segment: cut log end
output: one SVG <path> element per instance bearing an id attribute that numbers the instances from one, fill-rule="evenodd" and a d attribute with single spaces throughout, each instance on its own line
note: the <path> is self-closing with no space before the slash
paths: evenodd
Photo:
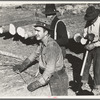
<path id="1" fill-rule="evenodd" d="M 10 24 L 9 27 L 9 32 L 11 35 L 15 35 L 16 33 L 16 29 L 14 25 L 12 24 Z"/>
<path id="2" fill-rule="evenodd" d="M 18 35 L 22 37 L 25 37 L 25 30 L 23 28 L 19 27 L 18 26 L 17 31 Z"/>
<path id="3" fill-rule="evenodd" d="M 3 29 L 4 28 L 0 27 L 0 34 L 3 34 Z"/>

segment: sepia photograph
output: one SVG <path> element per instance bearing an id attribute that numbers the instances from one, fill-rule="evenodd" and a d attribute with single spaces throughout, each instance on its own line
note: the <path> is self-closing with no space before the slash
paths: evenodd
<path id="1" fill-rule="evenodd" d="M 84 96 L 84 98 L 92 97 L 93 98 L 98 98 L 100 95 L 100 64 L 99 66 L 100 60 L 100 50 L 99 52 L 100 46 L 100 2 L 74 1 L 76 2 L 70 1 L 0 1 L 0 98 L 51 98 L 55 99 L 60 98 L 76 98 Z"/>

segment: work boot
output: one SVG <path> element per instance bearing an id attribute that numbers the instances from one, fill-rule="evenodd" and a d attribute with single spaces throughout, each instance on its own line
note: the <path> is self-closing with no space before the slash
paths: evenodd
<path id="1" fill-rule="evenodd" d="M 28 85 L 27 88 L 30 92 L 32 92 L 41 87 L 43 85 L 37 80 L 33 82 Z"/>
<path id="2" fill-rule="evenodd" d="M 91 89 L 88 83 L 83 83 L 82 88 L 81 86 L 82 90 L 87 90 L 91 92 Z"/>
<path id="3" fill-rule="evenodd" d="M 93 95 L 100 95 L 100 89 L 96 88 L 91 91 L 95 94 Z"/>

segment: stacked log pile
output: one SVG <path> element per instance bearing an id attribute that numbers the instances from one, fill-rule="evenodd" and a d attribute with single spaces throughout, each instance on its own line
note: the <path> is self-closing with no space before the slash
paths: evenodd
<path id="1" fill-rule="evenodd" d="M 19 36 L 24 37 L 26 39 L 29 37 L 36 35 L 34 34 L 35 32 L 34 28 L 34 24 L 30 24 L 30 25 L 21 26 L 17 28 L 17 32 Z"/>
<path id="2" fill-rule="evenodd" d="M 27 12 L 27 10 L 25 11 L 21 10 L 21 11 L 16 10 L 14 13 L 13 10 L 5 14 L 1 14 L 0 27 L 1 25 L 0 30 L 0 34 L 2 34 L 8 32 L 12 35 L 14 36 L 17 32 L 22 38 L 23 36 L 26 40 L 28 38 L 28 35 L 24 33 L 26 33 L 30 34 L 29 36 L 31 36 L 32 32 L 34 35 L 34 29 L 33 27 L 36 20 L 43 20 L 45 19 L 44 15 L 43 17 L 39 17 L 40 12 L 42 12 L 41 9 L 34 8 L 33 11 L 34 12 L 28 10 Z M 65 13 L 66 13 L 70 11 L 72 12 L 70 13 L 77 14 L 84 12 L 85 12 L 86 8 L 90 5 L 86 4 L 79 4 L 73 5 L 75 4 L 71 5 L 73 4 L 67 4 L 63 6 L 58 6 L 56 5 L 58 11 L 59 9 L 59 11 L 61 15 L 61 18 L 64 14 Z M 73 38 L 73 36 L 69 36 L 72 38 Z M 15 15 L 16 16 L 11 16 L 11 15 Z M 64 20 L 67 18 L 62 19 Z M 72 34 L 70 33 L 69 33 L 70 35 Z M 67 23 L 66 20 L 65 22 Z M 38 12 L 36 12 L 37 10 Z M 39 12 L 39 14 L 37 13 Z M 37 8 L 37 5 L 36 6 Z"/>
<path id="3" fill-rule="evenodd" d="M 9 25 L 9 33 L 13 35 L 15 35 L 17 33 L 17 29 L 19 26 L 23 26 L 28 25 L 35 23 L 36 19 L 35 17 L 34 19 L 30 20 L 31 19 L 19 21 L 14 22 Z"/>
<path id="4" fill-rule="evenodd" d="M 42 19 L 44 20 L 45 17 L 43 15 L 43 18 L 39 17 L 40 15 L 41 17 L 42 10 L 41 12 L 41 8 L 38 7 L 37 9 L 38 4 L 37 6 L 36 4 L 34 9 L 30 10 L 25 10 L 27 11 L 19 10 L 23 7 L 20 7 L 20 9 L 18 9 L 18 6 L 15 12 L 12 11 L 14 10 L 11 10 L 5 14 L 4 12 L 1 12 L 0 21 L 0 27 L 1 25 L 0 30 L 0 34 L 2 34 L 8 32 L 12 35 L 15 35 L 17 33 L 22 37 L 28 38 L 26 37 L 28 37 L 25 33 L 25 36 L 23 33 L 19 32 L 19 30 L 24 32 L 24 33 L 26 32 L 31 33 L 32 31 L 31 29 L 33 25 L 31 24 L 34 24 L 37 19 L 41 20 Z M 68 12 L 70 11 L 74 14 L 79 14 L 77 13 L 85 12 L 85 11 L 88 6 L 88 4 L 79 4 L 73 5 L 75 4 L 71 5 L 73 4 L 66 4 L 63 6 L 58 6 L 56 5 L 58 11 L 60 12 L 61 16 L 65 15 L 63 14 Z M 28 6 L 26 5 L 25 5 L 26 7 Z M 30 5 L 33 6 L 34 6 L 34 5 Z M 33 30 L 34 32 L 34 27 Z M 71 38 L 73 37 L 72 35 Z M 33 12 L 31 11 L 33 10 Z M 39 15 L 38 13 L 39 11 Z M 20 27 L 19 29 L 18 27 L 19 27 Z M 17 31 L 17 27 L 18 29 Z M 28 28 L 29 27 L 31 28 Z"/>

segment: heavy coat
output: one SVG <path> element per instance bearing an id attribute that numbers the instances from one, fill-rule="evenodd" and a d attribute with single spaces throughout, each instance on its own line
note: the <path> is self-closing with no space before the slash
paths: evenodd
<path id="1" fill-rule="evenodd" d="M 65 24 L 61 21 L 59 23 L 58 21 L 57 28 L 57 38 L 56 42 L 62 47 L 63 45 L 65 48 L 66 44 L 67 46 L 68 40 L 67 32 Z M 55 30 L 53 29 L 55 29 L 55 26 L 57 22 L 59 19 L 57 16 L 55 16 L 51 23 L 51 29 Z M 52 38 L 54 39 L 54 31 L 53 31 L 50 33 Z"/>

